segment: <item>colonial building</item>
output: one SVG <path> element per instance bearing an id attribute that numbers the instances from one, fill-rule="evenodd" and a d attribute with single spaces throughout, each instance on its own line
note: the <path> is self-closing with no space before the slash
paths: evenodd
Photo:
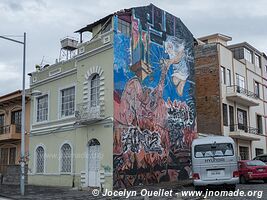
<path id="1" fill-rule="evenodd" d="M 36 71 L 31 73 L 30 88 L 42 94 L 32 99 L 30 147 L 30 167 L 29 184 L 72 186 L 99 186 L 103 183 L 106 188 L 119 187 L 129 187 L 133 185 L 146 184 L 165 181 L 176 181 L 189 178 L 190 170 L 190 148 L 192 140 L 196 137 L 194 63 L 193 49 L 194 41 L 193 36 L 180 19 L 158 8 L 152 5 L 124 10 L 109 15 L 76 31 L 80 36 L 79 42 L 69 38 L 62 39 L 62 46 L 61 55 L 66 55 L 64 59 L 54 64 L 41 67 L 37 66 Z M 83 36 L 89 32 L 93 34 L 90 41 L 83 41 Z"/>
<path id="2" fill-rule="evenodd" d="M 220 34 L 215 34 L 199 38 L 200 44 L 195 48 L 196 66 L 196 84 L 198 133 L 218 134 L 232 137 L 235 140 L 238 154 L 241 159 L 251 159 L 260 154 L 266 153 L 266 123 L 264 111 L 266 108 L 266 101 L 264 101 L 266 89 L 266 72 L 264 73 L 266 66 L 266 56 L 255 48 L 246 42 L 238 44 L 232 45 L 227 44 L 232 38 L 228 36 Z"/>
<path id="3" fill-rule="evenodd" d="M 20 165 L 19 165 L 21 146 L 21 128 L 22 93 L 20 90 L 1 96 L 0 97 L 0 172 L 4 177 L 5 182 L 11 181 L 13 184 L 13 181 L 19 181 L 17 180 L 6 180 L 7 173 L 9 169 L 13 168 L 13 172 L 17 171 L 17 174 L 12 174 L 13 177 L 19 178 L 19 169 Z M 28 158 L 27 156 L 29 153 L 28 149 L 29 145 L 30 117 L 30 97 L 26 94 L 26 102 L 25 125 L 25 145 L 26 159 Z"/>

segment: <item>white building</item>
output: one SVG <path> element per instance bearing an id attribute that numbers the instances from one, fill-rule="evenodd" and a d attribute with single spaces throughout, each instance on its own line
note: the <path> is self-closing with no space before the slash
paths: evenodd
<path id="1" fill-rule="evenodd" d="M 228 36 L 220 34 L 212 34 L 198 39 L 204 43 L 197 47 L 196 55 L 197 59 L 196 69 L 197 85 L 197 103 L 199 108 L 203 101 L 203 96 L 205 96 L 206 102 L 211 108 L 206 110 L 201 109 L 197 109 L 198 118 L 201 116 L 198 123 L 199 132 L 204 133 L 210 133 L 228 136 L 232 137 L 236 143 L 238 153 L 241 159 L 251 159 L 260 154 L 266 153 L 266 120 L 263 119 L 266 117 L 266 107 L 264 101 L 264 91 L 266 94 L 266 77 L 264 82 L 264 76 L 262 68 L 266 68 L 265 64 L 266 56 L 255 48 L 246 42 L 232 45 L 227 44 L 232 38 Z M 216 119 L 220 125 L 212 127 L 211 124 L 205 125 L 205 117 L 211 121 L 216 112 L 219 117 Z M 204 76 L 197 72 L 205 67 L 210 69 L 204 75 L 211 78 L 202 79 L 197 76 Z M 217 104 L 208 103 L 213 97 L 217 98 Z M 205 92 L 209 89 L 215 92 Z M 212 63 L 208 67 L 207 63 Z M 207 82 L 204 85 L 203 81 Z M 203 61 L 205 57 L 206 62 Z"/>

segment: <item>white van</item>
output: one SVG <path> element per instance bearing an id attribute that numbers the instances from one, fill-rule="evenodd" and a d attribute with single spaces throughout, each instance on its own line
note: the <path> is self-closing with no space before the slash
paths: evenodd
<path id="1" fill-rule="evenodd" d="M 223 185 L 228 186 L 230 190 L 235 190 L 236 185 L 239 181 L 239 177 L 237 161 L 237 156 L 235 150 L 235 144 L 232 138 L 223 136 L 209 136 L 193 140 L 192 147 L 192 169 L 193 173 L 192 175 L 195 188 L 197 190 L 201 189 L 202 187 L 216 185 Z"/>

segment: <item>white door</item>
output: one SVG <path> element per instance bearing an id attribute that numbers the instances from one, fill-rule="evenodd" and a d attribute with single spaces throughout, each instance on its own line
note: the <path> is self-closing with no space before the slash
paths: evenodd
<path id="1" fill-rule="evenodd" d="M 100 169 L 100 145 L 95 145 L 93 146 L 89 146 L 88 149 L 88 186 L 93 187 L 99 187 L 100 185 L 100 175 L 99 171 Z"/>

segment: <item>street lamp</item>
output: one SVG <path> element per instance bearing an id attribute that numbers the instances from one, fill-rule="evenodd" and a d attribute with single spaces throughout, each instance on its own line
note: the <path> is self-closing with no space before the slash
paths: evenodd
<path id="1" fill-rule="evenodd" d="M 21 160 L 20 158 L 21 164 L 21 168 L 20 185 L 20 189 L 21 195 L 24 195 L 25 191 L 25 67 L 26 49 L 26 34 L 24 31 L 24 36 L 23 34 L 24 39 L 23 41 L 19 41 L 8 37 L 2 36 L 0 34 L 0 38 L 8 40 L 13 42 L 18 43 L 23 45 L 23 71 L 22 88 L 22 108 L 21 127 Z"/>

